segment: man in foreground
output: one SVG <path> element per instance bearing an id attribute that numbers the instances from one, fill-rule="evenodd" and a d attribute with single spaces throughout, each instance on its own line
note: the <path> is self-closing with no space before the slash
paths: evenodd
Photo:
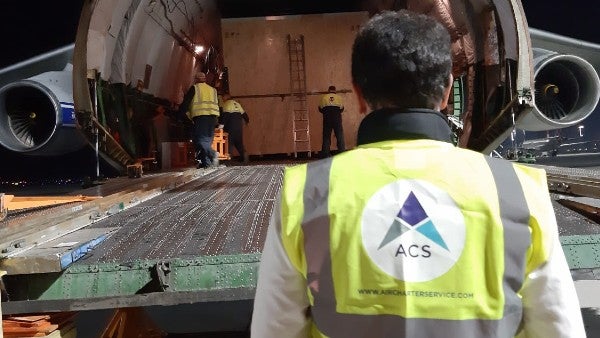
<path id="1" fill-rule="evenodd" d="M 439 112 L 446 107 L 452 84 L 450 42 L 447 31 L 433 19 L 405 11 L 376 15 L 359 31 L 353 47 L 352 76 L 361 111 L 371 111 L 360 124 L 357 148 L 334 157 L 286 169 L 280 199 L 274 211 L 261 260 L 251 332 L 253 337 L 513 337 L 518 334 L 528 337 L 584 337 L 585 333 L 575 289 L 558 237 L 557 226 L 543 171 L 492 158 L 476 152 L 455 147 L 446 117 Z"/>

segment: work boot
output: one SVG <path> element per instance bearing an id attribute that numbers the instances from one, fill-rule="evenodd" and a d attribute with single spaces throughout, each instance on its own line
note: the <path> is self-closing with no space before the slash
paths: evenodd
<path id="1" fill-rule="evenodd" d="M 200 151 L 195 151 L 195 156 L 196 168 L 199 169 L 203 167 L 203 162 L 202 162 L 200 154 L 201 154 Z"/>
<path id="2" fill-rule="evenodd" d="M 215 152 L 212 158 L 212 165 L 210 166 L 217 167 L 219 166 L 219 157 L 218 159 L 219 154 Z"/>

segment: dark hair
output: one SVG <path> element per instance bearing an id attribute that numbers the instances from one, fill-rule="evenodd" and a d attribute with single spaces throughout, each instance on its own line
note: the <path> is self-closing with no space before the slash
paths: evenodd
<path id="1" fill-rule="evenodd" d="M 354 42 L 352 56 L 352 77 L 354 82 L 361 90 L 366 101 L 372 107 L 431 108 L 443 98 L 444 89 L 447 85 L 452 68 L 450 37 L 448 32 L 440 23 L 429 17 L 404 10 L 396 12 L 384 12 L 371 18 L 360 30 Z"/>

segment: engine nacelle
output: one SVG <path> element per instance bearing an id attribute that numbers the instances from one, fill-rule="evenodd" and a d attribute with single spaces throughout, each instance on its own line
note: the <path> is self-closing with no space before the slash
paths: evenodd
<path id="1" fill-rule="evenodd" d="M 86 143 L 84 138 L 76 126 L 72 94 L 72 71 L 68 69 L 63 71 L 54 71 L 40 74 L 30 78 L 13 82 L 0 88 L 0 145 L 12 151 L 29 155 L 46 156 L 61 155 L 81 149 Z"/>
<path id="2" fill-rule="evenodd" d="M 515 122 L 518 128 L 529 131 L 538 131 L 558 129 L 572 126 L 578 124 L 593 112 L 600 98 L 600 80 L 593 66 L 585 60 L 577 56 L 560 54 L 546 50 L 533 48 L 533 59 L 535 84 L 534 109 Z"/>

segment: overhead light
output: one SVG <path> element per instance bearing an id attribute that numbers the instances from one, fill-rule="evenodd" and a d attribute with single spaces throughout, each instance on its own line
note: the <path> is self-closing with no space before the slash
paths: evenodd
<path id="1" fill-rule="evenodd" d="M 195 45 L 194 50 L 195 53 L 198 54 L 202 53 L 205 49 L 204 46 L 200 45 Z"/>
<path id="2" fill-rule="evenodd" d="M 286 16 L 266 16 L 265 19 L 267 21 L 276 21 L 285 20 L 286 18 Z"/>

